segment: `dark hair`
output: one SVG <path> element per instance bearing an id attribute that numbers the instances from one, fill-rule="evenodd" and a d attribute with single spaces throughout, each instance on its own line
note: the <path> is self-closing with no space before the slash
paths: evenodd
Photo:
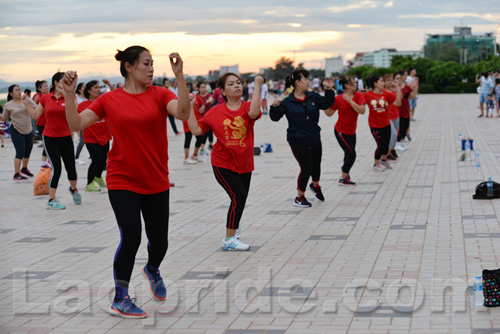
<path id="1" fill-rule="evenodd" d="M 76 89 L 76 93 L 79 93 L 82 87 L 83 85 L 84 87 L 85 83 L 81 82 L 77 85 Z"/>
<path id="2" fill-rule="evenodd" d="M 221 90 L 225 88 L 225 85 L 228 77 L 231 76 L 235 76 L 241 83 L 241 79 L 239 75 L 231 72 L 227 72 L 220 77 L 217 82 L 217 88 L 218 86 Z M 223 97 L 223 98 L 227 103 L 227 98 L 224 94 Z"/>
<path id="3" fill-rule="evenodd" d="M 37 80 L 35 84 L 36 90 L 39 93 L 41 93 L 40 89 L 43 84 L 48 82 L 44 81 L 46 80 Z"/>
<path id="4" fill-rule="evenodd" d="M 120 61 L 120 72 L 123 77 L 127 78 L 128 74 L 125 67 L 125 63 L 129 63 L 133 67 L 139 58 L 141 53 L 145 51 L 150 52 L 149 50 L 142 46 L 130 46 L 123 51 L 119 50 L 115 56 L 115 60 Z"/>
<path id="5" fill-rule="evenodd" d="M 410 67 L 408 71 L 409 74 L 412 70 L 416 70 L 416 68 L 414 67 Z"/>
<path id="6" fill-rule="evenodd" d="M 164 79 L 163 77 L 162 85 L 164 85 L 166 81 L 169 81 L 169 79 L 165 77 Z"/>
<path id="7" fill-rule="evenodd" d="M 295 81 L 300 80 L 301 80 L 302 77 L 307 78 L 309 77 L 309 73 L 307 70 L 303 69 L 298 69 L 300 70 L 295 70 L 290 73 L 285 79 L 285 86 L 287 90 L 289 87 L 293 87 L 295 90 Z"/>
<path id="8" fill-rule="evenodd" d="M 489 72 L 487 71 L 485 71 L 485 73 L 484 71 L 482 75 L 486 78 L 490 77 L 489 76 Z"/>
<path id="9" fill-rule="evenodd" d="M 26 89 L 25 88 L 24 93 L 29 95 L 30 93 L 31 95 L 31 90 L 30 89 Z"/>
<path id="10" fill-rule="evenodd" d="M 20 87 L 16 84 L 12 84 L 14 85 L 9 86 L 8 91 L 7 101 L 9 101 L 13 99 L 12 95 L 11 97 L 11 92 L 12 94 L 15 87 Z"/>
<path id="11" fill-rule="evenodd" d="M 404 76 L 404 72 L 406 71 L 403 70 L 399 70 L 401 71 L 397 71 L 394 75 L 394 76 L 399 75 L 402 77 Z"/>
<path id="12" fill-rule="evenodd" d="M 83 95 L 84 95 L 86 99 L 89 99 L 90 95 L 90 89 L 95 85 L 100 83 L 96 80 L 91 80 L 85 84 L 85 87 L 83 91 Z M 83 84 L 82 82 L 81 84 Z"/>
<path id="13" fill-rule="evenodd" d="M 341 78 L 339 81 L 340 86 L 341 85 L 344 90 L 346 89 L 346 84 L 350 83 L 351 80 L 355 80 L 355 77 L 351 75 L 347 75 L 342 77 Z"/>
<path id="14" fill-rule="evenodd" d="M 51 91 L 55 91 L 55 84 L 56 80 L 57 82 L 61 81 L 64 76 L 65 72 L 58 72 L 54 74 L 52 78 L 52 86 Z"/>
<path id="15" fill-rule="evenodd" d="M 500 84 L 500 78 L 496 78 L 495 81 L 496 84 Z"/>
<path id="16" fill-rule="evenodd" d="M 376 74 L 369 76 L 366 80 L 366 84 L 368 88 L 374 89 L 374 85 L 381 77 L 381 75 L 377 74 Z"/>

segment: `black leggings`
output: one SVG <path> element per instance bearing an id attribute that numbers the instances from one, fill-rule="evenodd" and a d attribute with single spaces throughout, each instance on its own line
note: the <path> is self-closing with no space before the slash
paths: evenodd
<path id="1" fill-rule="evenodd" d="M 172 114 L 168 114 L 168 118 L 173 130 L 175 134 L 178 134 L 179 132 L 176 126 L 175 122 L 175 118 Z"/>
<path id="2" fill-rule="evenodd" d="M 116 287 L 128 288 L 132 272 L 134 267 L 135 257 L 141 242 L 142 225 L 141 222 L 141 212 L 143 217 L 148 243 L 148 264 L 158 269 L 166 254 L 168 246 L 169 204 L 169 190 L 160 193 L 149 195 L 145 195 L 126 190 L 108 190 L 108 194 L 112 208 L 114 212 L 120 232 L 121 238 L 120 243 L 115 254 L 113 267 L 115 283 Z"/>
<path id="3" fill-rule="evenodd" d="M 73 141 L 71 136 L 61 137 L 49 137 L 44 135 L 42 136 L 45 148 L 47 152 L 48 158 L 52 166 L 52 173 L 50 181 L 50 188 L 57 188 L 58 183 L 62 170 L 61 157 L 68 175 L 68 180 L 73 181 L 77 181 L 77 175 L 75 162 L 74 147 Z"/>
<path id="4" fill-rule="evenodd" d="M 85 144 L 90 154 L 91 159 L 91 163 L 88 170 L 87 180 L 87 184 L 92 183 L 95 177 L 100 178 L 105 167 L 106 166 L 107 154 L 109 151 L 109 142 L 104 145 L 100 145 L 96 143 L 87 143 Z"/>
<path id="5" fill-rule="evenodd" d="M 184 147 L 185 149 L 189 149 L 191 141 L 193 135 L 192 132 L 185 132 L 185 140 Z M 198 135 L 200 136 L 196 136 L 196 140 L 195 147 L 197 148 L 201 147 L 201 146 L 203 139 L 204 136 L 202 135 Z"/>
<path id="6" fill-rule="evenodd" d="M 239 174 L 228 169 L 213 166 L 214 174 L 218 183 L 222 186 L 229 196 L 231 200 L 230 206 L 228 211 L 226 227 L 229 229 L 238 229 L 245 205 L 249 190 L 252 172 Z"/>
<path id="7" fill-rule="evenodd" d="M 10 128 L 11 139 L 16 151 L 15 158 L 20 160 L 25 159 L 29 159 L 33 146 L 33 139 L 34 135 L 32 130 L 29 134 L 22 134 L 15 129 L 13 125 L 11 125 Z"/>
<path id="8" fill-rule="evenodd" d="M 80 154 L 84 146 L 84 141 L 82 131 L 80 131 L 79 134 L 79 142 L 77 146 L 75 157 L 77 159 L 79 159 Z"/>
<path id="9" fill-rule="evenodd" d="M 312 179 L 312 181 L 319 181 L 321 172 L 322 146 L 321 141 L 315 145 L 311 146 L 301 145 L 290 145 L 292 152 L 299 164 L 301 170 L 297 182 L 297 189 L 304 192 L 306 191 L 308 181 L 310 176 Z"/>
<path id="10" fill-rule="evenodd" d="M 371 132 L 377 144 L 377 148 L 375 152 L 374 157 L 376 160 L 380 160 L 381 156 L 383 155 L 387 155 L 389 150 L 389 146 L 391 133 L 391 126 L 389 125 L 383 128 L 375 128 L 371 127 Z"/>
<path id="11" fill-rule="evenodd" d="M 335 135 L 339 144 L 344 152 L 344 162 L 342 168 L 342 172 L 349 174 L 350 170 L 355 162 L 356 156 L 355 145 L 356 147 L 356 134 L 352 135 L 348 135 L 340 133 L 335 130 Z"/>
<path id="12" fill-rule="evenodd" d="M 211 128 L 210 130 L 206 132 L 203 136 L 203 140 L 202 143 L 205 144 L 208 138 L 209 143 L 212 143 L 214 139 L 213 132 Z"/>
<path id="13" fill-rule="evenodd" d="M 399 132 L 397 140 L 399 142 L 405 138 L 407 133 L 408 127 L 409 129 L 410 118 L 402 118 L 401 116 L 400 121 L 400 125 Z"/>

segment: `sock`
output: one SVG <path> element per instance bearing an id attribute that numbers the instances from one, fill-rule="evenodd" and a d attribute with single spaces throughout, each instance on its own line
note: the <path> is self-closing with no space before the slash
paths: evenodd
<path id="1" fill-rule="evenodd" d="M 71 188 L 71 186 L 69 189 L 72 195 L 73 194 L 78 191 L 76 190 L 78 189 L 72 190 Z"/>
<path id="2" fill-rule="evenodd" d="M 313 182 L 312 183 L 313 187 L 318 187 L 318 184 Z"/>
<path id="3" fill-rule="evenodd" d="M 118 301 L 123 300 L 127 295 L 128 297 L 128 288 L 122 287 L 118 285 L 116 286 L 116 290 L 115 299 L 113 300 Z"/>
<path id="4" fill-rule="evenodd" d="M 49 202 L 51 202 L 55 200 L 53 199 L 49 199 L 48 203 Z"/>
<path id="5" fill-rule="evenodd" d="M 150 272 L 156 272 L 160 269 L 149 264 L 147 264 L 147 270 Z"/>
<path id="6" fill-rule="evenodd" d="M 380 160 L 383 162 L 386 162 L 386 160 L 384 159 Z"/>
<path id="7" fill-rule="evenodd" d="M 225 237 L 225 241 L 228 241 L 234 237 Z"/>

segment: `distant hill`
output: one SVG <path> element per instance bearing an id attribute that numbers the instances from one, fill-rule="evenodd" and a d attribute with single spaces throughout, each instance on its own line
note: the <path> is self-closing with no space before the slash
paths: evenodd
<path id="1" fill-rule="evenodd" d="M 29 89 L 33 91 L 31 92 L 36 92 L 35 85 L 35 81 L 18 82 L 14 82 L 10 83 L 4 80 L 0 79 L 0 93 L 4 93 L 8 92 L 8 87 L 13 84 L 16 84 L 20 86 L 22 92 L 26 89 Z M 102 76 L 92 76 L 90 77 L 83 77 L 79 78 L 78 82 L 87 82 L 91 80 L 106 78 Z M 120 82 L 124 83 L 124 78 L 120 76 L 121 77 L 115 76 L 117 77 L 107 77 L 107 78 L 111 83 L 116 84 Z M 46 80 L 50 83 L 51 78 L 48 78 L 44 80 Z"/>

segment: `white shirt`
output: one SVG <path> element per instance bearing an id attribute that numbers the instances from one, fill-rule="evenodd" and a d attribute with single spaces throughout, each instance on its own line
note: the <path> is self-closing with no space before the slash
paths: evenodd
<path id="1" fill-rule="evenodd" d="M 262 84 L 261 89 L 261 100 L 266 99 L 267 99 L 268 89 L 268 88 L 267 84 L 263 83 L 265 84 Z"/>

